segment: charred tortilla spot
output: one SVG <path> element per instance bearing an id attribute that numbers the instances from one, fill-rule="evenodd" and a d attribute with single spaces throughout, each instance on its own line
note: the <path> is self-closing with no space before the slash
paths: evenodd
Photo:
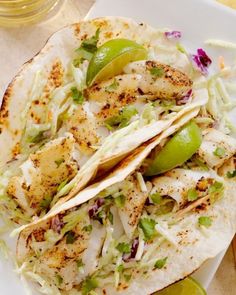
<path id="1" fill-rule="evenodd" d="M 129 29 L 130 26 L 129 25 L 126 21 L 123 25 L 123 26 L 125 29 Z"/>
<path id="2" fill-rule="evenodd" d="M 196 188 L 197 190 L 202 191 L 203 191 L 203 192 L 207 190 L 210 184 L 212 184 L 213 180 L 202 177 L 197 183 Z"/>
<path id="3" fill-rule="evenodd" d="M 13 158 L 16 157 L 19 153 L 20 155 L 21 149 L 20 148 L 20 144 L 18 141 L 12 149 L 12 156 Z"/>
<path id="4" fill-rule="evenodd" d="M 109 26 L 109 22 L 107 20 L 103 19 L 95 19 L 94 21 L 93 19 L 93 23 L 97 28 L 101 28 L 104 29 Z"/>
<path id="5" fill-rule="evenodd" d="M 118 98 L 121 102 L 126 96 L 126 94 L 125 93 L 121 93 Z"/>
<path id="6" fill-rule="evenodd" d="M 3 118 L 6 119 L 8 117 L 9 113 L 8 109 L 7 111 L 5 111 L 2 115 Z"/>
<path id="7" fill-rule="evenodd" d="M 31 158 L 31 159 L 34 165 L 34 167 L 39 167 L 40 165 L 40 160 L 36 158 L 32 157 Z"/>
<path id="8" fill-rule="evenodd" d="M 55 86 L 54 81 L 49 79 L 48 81 L 49 81 L 47 85 L 46 84 L 43 90 L 43 93 L 41 99 L 41 105 L 45 104 L 46 101 L 47 103 L 50 97 L 51 89 L 52 88 L 56 87 Z"/>
<path id="9" fill-rule="evenodd" d="M 104 37 L 108 39 L 111 39 L 113 36 L 113 32 L 111 31 L 107 31 L 109 32 L 105 32 Z"/>
<path id="10" fill-rule="evenodd" d="M 110 109 L 111 106 L 110 103 L 106 103 L 108 104 L 105 104 L 105 106 L 103 106 L 102 110 L 105 110 Z"/>
<path id="11" fill-rule="evenodd" d="M 88 38 L 88 34 L 87 33 L 81 36 L 81 41 L 83 41 L 87 39 Z"/>
<path id="12" fill-rule="evenodd" d="M 74 24 L 74 30 L 75 36 L 78 36 L 80 33 L 81 29 L 81 25 L 79 23 L 75 23 L 77 24 Z"/>
<path id="13" fill-rule="evenodd" d="M 204 203 L 202 203 L 202 204 L 196 207 L 193 211 L 197 212 L 198 213 L 202 211 L 206 211 L 208 207 L 208 204 Z"/>
<path id="14" fill-rule="evenodd" d="M 6 118 L 7 118 L 9 113 L 8 110 L 8 106 L 9 100 L 13 94 L 13 84 L 14 80 L 8 87 L 3 97 L 0 113 L 0 124 L 4 124 L 5 123 L 6 125 Z"/>
<path id="15" fill-rule="evenodd" d="M 41 102 L 39 100 L 35 100 L 34 99 L 33 104 L 37 105 Z"/>
<path id="16" fill-rule="evenodd" d="M 144 95 L 144 93 L 141 88 L 138 88 L 138 92 L 140 95 Z"/>
<path id="17" fill-rule="evenodd" d="M 43 242 L 45 240 L 44 235 L 46 231 L 44 228 L 41 228 L 33 230 L 32 234 L 31 234 L 33 237 L 37 242 Z"/>
<path id="18" fill-rule="evenodd" d="M 49 75 L 49 79 L 53 84 L 55 87 L 56 88 L 61 86 L 63 81 L 64 70 L 62 64 L 58 59 L 52 66 L 51 71 Z"/>

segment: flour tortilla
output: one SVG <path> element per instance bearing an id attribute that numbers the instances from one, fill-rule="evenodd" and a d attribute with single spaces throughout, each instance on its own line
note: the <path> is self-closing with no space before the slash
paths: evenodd
<path id="1" fill-rule="evenodd" d="M 128 288 L 117 290 L 112 285 L 102 286 L 106 290 L 106 294 L 150 294 L 167 286 L 189 275 L 201 266 L 206 260 L 215 256 L 227 247 L 234 235 L 236 228 L 236 213 L 234 209 L 236 205 L 236 200 L 234 196 L 234 191 L 236 187 L 235 181 L 224 180 L 225 189 L 224 196 L 207 210 L 207 215 L 212 217 L 214 221 L 211 227 L 204 232 L 197 229 L 198 219 L 201 214 L 194 212 L 183 218 L 177 225 L 172 227 L 172 232 L 173 236 L 179 237 L 179 231 L 184 233 L 182 240 L 177 247 L 172 245 L 167 240 L 160 248 L 160 257 L 168 257 L 168 265 L 162 269 L 151 270 L 149 277 L 144 277 L 138 274 Z M 161 140 L 172 134 L 188 121 L 196 112 L 196 110 L 186 114 L 178 121 L 158 136 L 136 149 L 134 153 L 121 162 L 116 169 L 112 172 L 103 180 L 88 187 L 79 193 L 72 199 L 61 205 L 56 207 L 40 220 L 38 220 L 29 225 L 22 227 L 18 240 L 17 249 L 17 258 L 22 263 L 27 256 L 29 250 L 28 237 L 36 228 L 43 228 L 45 223 L 50 222 L 51 218 L 59 213 L 84 203 L 95 196 L 104 189 L 123 180 L 135 170 L 155 147 L 159 144 Z"/>
<path id="2" fill-rule="evenodd" d="M 106 294 L 150 294 L 167 286 L 189 275 L 201 266 L 206 260 L 215 256 L 227 247 L 234 235 L 236 227 L 235 221 L 236 219 L 236 213 L 234 209 L 236 205 L 236 200 L 234 197 L 234 191 L 236 187 L 235 181 L 225 180 L 224 184 L 225 188 L 224 196 L 207 210 L 207 215 L 212 217 L 214 221 L 212 226 L 204 232 L 196 228 L 198 223 L 199 213 L 193 212 L 181 220 L 177 225 L 172 227 L 172 235 L 179 238 L 179 232 L 185 233 L 180 244 L 176 247 L 170 244 L 168 241 L 164 242 L 160 248 L 160 257 L 168 257 L 168 265 L 162 269 L 151 270 L 149 276 L 145 278 L 138 273 L 128 288 L 117 290 L 112 285 L 102 286 L 106 290 Z M 51 218 L 59 213 L 84 203 L 95 196 L 104 189 L 123 180 L 135 170 L 149 154 L 151 150 L 157 146 L 161 140 L 172 134 L 188 121 L 189 121 L 196 111 L 186 114 L 178 121 L 159 135 L 136 149 L 134 153 L 121 162 L 116 169 L 112 172 L 103 180 L 88 187 L 79 193 L 72 199 L 61 205 L 55 208 L 40 220 L 38 220 L 29 225 L 22 227 L 18 240 L 17 249 L 17 258 L 22 263 L 27 256 L 28 252 L 28 236 L 37 228 L 42 228 L 45 223 L 50 222 Z"/>
<path id="3" fill-rule="evenodd" d="M 199 111 L 195 110 L 186 114 L 179 120 L 159 135 L 153 138 L 139 147 L 131 154 L 123 160 L 101 181 L 99 181 L 87 187 L 72 198 L 66 202 L 61 204 L 57 203 L 44 217 L 35 221 L 28 225 L 24 225 L 16 230 L 16 232 L 21 232 L 18 243 L 18 252 L 20 257 L 21 249 L 24 243 L 22 238 L 27 232 L 27 236 L 32 231 L 34 227 L 40 226 L 40 224 L 48 220 L 59 213 L 70 209 L 86 202 L 97 195 L 100 192 L 106 188 L 125 179 L 129 175 L 137 168 L 155 147 L 159 145 L 162 140 L 174 133 L 185 124 L 195 116 L 196 116 Z"/>
<path id="4" fill-rule="evenodd" d="M 177 247 L 171 245 L 167 241 L 163 243 L 159 249 L 160 258 L 164 257 L 168 257 L 168 262 L 164 268 L 160 269 L 152 270 L 147 278 L 138 274 L 135 279 L 131 282 L 129 288 L 118 291 L 112 286 L 103 286 L 106 290 L 107 294 L 120 294 L 124 295 L 143 294 L 151 294 L 156 291 L 160 290 L 190 275 L 202 265 L 207 260 L 214 257 L 228 247 L 235 234 L 236 228 L 236 214 L 235 210 L 236 204 L 236 200 L 234 194 L 236 187 L 235 181 L 227 181 L 225 184 L 225 190 L 223 198 L 215 204 L 206 212 L 208 216 L 212 216 L 214 221 L 211 227 L 203 232 L 197 229 L 198 219 L 201 215 L 196 213 L 186 216 L 175 227 L 174 225 L 171 233 L 174 237 L 178 237 L 179 233 L 186 234 Z"/>
<path id="5" fill-rule="evenodd" d="M 24 65 L 20 72 L 13 80 L 8 87 L 4 95 L 0 115 L 0 146 L 4 146 L 1 151 L 0 158 L 0 170 L 4 171 L 7 164 L 20 155 L 20 140 L 24 130 L 25 123 L 21 116 L 23 114 L 26 107 L 30 102 L 31 91 L 36 71 L 41 71 L 42 79 L 46 79 L 46 84 L 43 90 L 42 96 L 47 105 L 49 98 L 49 94 L 63 83 L 63 76 L 74 54 L 75 47 L 77 49 L 83 39 L 94 35 L 97 28 L 100 28 L 100 35 L 99 44 L 103 44 L 106 41 L 113 38 L 126 38 L 135 40 L 137 43 L 144 44 L 147 48 L 151 48 L 158 44 L 160 38 L 163 38 L 163 34 L 147 25 L 143 24 L 138 24 L 132 20 L 118 17 L 107 17 L 78 23 L 64 28 L 56 33 L 50 38 L 45 46 L 34 58 Z M 60 203 L 64 202 L 72 197 L 85 186 L 92 179 L 98 174 L 102 174 L 118 163 L 119 161 L 144 142 L 159 134 L 164 130 L 168 128 L 186 113 L 192 110 L 199 110 L 202 105 L 206 104 L 208 97 L 206 89 L 194 90 L 194 98 L 192 102 L 169 120 L 158 121 L 138 129 L 131 134 L 129 133 L 118 139 L 115 144 L 103 153 L 96 152 L 79 171 L 74 181 L 74 188 L 67 196 L 61 199 Z M 188 68 L 184 67 L 180 60 L 187 60 L 186 56 L 176 50 L 172 55 L 174 56 L 173 66 L 183 71 L 187 72 Z M 44 114 L 44 108 L 41 104 L 40 114 Z"/>

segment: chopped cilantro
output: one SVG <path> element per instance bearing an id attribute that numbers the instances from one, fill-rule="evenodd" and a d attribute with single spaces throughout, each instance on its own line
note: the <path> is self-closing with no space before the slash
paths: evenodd
<path id="1" fill-rule="evenodd" d="M 224 148 L 218 147 L 214 150 L 213 154 L 218 157 L 220 157 L 220 158 L 224 156 L 226 152 Z"/>
<path id="2" fill-rule="evenodd" d="M 73 99 L 73 101 L 79 104 L 82 104 L 84 101 L 84 99 L 82 91 L 79 91 L 76 87 L 72 87 L 71 90 L 71 95 Z"/>
<path id="3" fill-rule="evenodd" d="M 155 77 L 162 77 L 164 74 L 165 73 L 163 69 L 158 67 L 153 67 L 149 70 L 151 74 L 151 75 Z"/>
<path id="4" fill-rule="evenodd" d="M 105 91 L 108 92 L 112 92 L 118 88 L 119 84 L 116 79 L 114 79 L 112 84 L 111 84 L 105 88 Z"/>
<path id="5" fill-rule="evenodd" d="M 123 108 L 122 113 L 121 115 L 122 119 L 120 123 L 119 127 L 122 128 L 128 125 L 129 122 L 131 118 L 137 114 L 138 114 L 138 112 L 136 108 L 132 106 L 127 106 Z"/>
<path id="6" fill-rule="evenodd" d="M 85 59 L 90 60 L 95 52 L 97 51 L 97 45 L 99 38 L 100 29 L 98 28 L 96 31 L 95 35 L 90 38 L 83 41 L 78 49 L 76 49 L 77 54 L 78 52 L 79 57 Z"/>
<path id="7" fill-rule="evenodd" d="M 69 231 L 66 236 L 66 244 L 73 244 L 75 242 L 76 238 L 75 237 L 75 233 L 73 231 Z"/>
<path id="8" fill-rule="evenodd" d="M 124 274 L 124 278 L 126 282 L 129 282 L 132 276 L 131 274 Z"/>
<path id="9" fill-rule="evenodd" d="M 160 194 L 161 193 L 156 192 L 156 193 L 150 195 L 150 197 L 153 203 L 156 204 L 160 204 L 163 198 L 162 197 Z"/>
<path id="10" fill-rule="evenodd" d="M 66 112 L 62 113 L 59 117 L 59 118 L 61 121 L 65 121 L 69 119 L 70 116 L 67 110 Z"/>
<path id="11" fill-rule="evenodd" d="M 68 180 L 67 178 L 66 180 L 65 180 L 62 182 L 60 184 L 57 188 L 57 192 L 58 192 L 67 184 Z"/>
<path id="12" fill-rule="evenodd" d="M 129 123 L 132 117 L 139 113 L 138 112 L 137 109 L 132 106 L 125 106 L 121 111 L 119 115 L 111 117 L 106 120 L 105 121 L 105 125 L 109 130 L 113 130 L 114 127 L 122 128 L 127 126 Z"/>
<path id="13" fill-rule="evenodd" d="M 92 230 L 92 225 L 91 224 L 86 226 L 85 227 L 84 225 L 83 230 L 87 232 L 91 232 Z"/>
<path id="14" fill-rule="evenodd" d="M 83 282 L 82 287 L 82 295 L 88 295 L 89 293 L 89 292 L 98 287 L 98 283 L 96 279 L 91 277 L 87 277 L 85 281 Z"/>
<path id="15" fill-rule="evenodd" d="M 168 257 L 165 257 L 165 258 L 157 260 L 155 263 L 154 268 L 156 268 L 160 269 L 164 267 L 167 261 Z"/>
<path id="16" fill-rule="evenodd" d="M 122 253 L 126 253 L 126 254 L 131 252 L 131 246 L 129 244 L 122 242 L 123 243 L 119 243 L 116 247 L 117 250 Z"/>
<path id="17" fill-rule="evenodd" d="M 52 197 L 50 195 L 46 195 L 42 201 L 40 203 L 40 208 L 44 209 L 48 209 L 49 208 L 52 201 Z"/>
<path id="18" fill-rule="evenodd" d="M 120 195 L 114 199 L 115 203 L 118 208 L 122 208 L 124 206 L 125 202 L 125 196 L 121 194 L 122 195 Z"/>
<path id="19" fill-rule="evenodd" d="M 188 201 L 195 201 L 198 197 L 198 196 L 197 192 L 195 188 L 191 188 L 193 189 L 189 189 L 187 193 L 187 197 Z"/>
<path id="20" fill-rule="evenodd" d="M 82 57 L 81 58 L 77 58 L 73 60 L 73 63 L 74 67 L 79 67 L 81 63 L 84 63 L 82 62 L 86 59 Z"/>
<path id="21" fill-rule="evenodd" d="M 227 173 L 227 177 L 230 178 L 236 177 L 236 169 L 232 172 L 228 171 Z"/>
<path id="22" fill-rule="evenodd" d="M 62 158 L 63 159 L 59 159 L 54 161 L 57 166 L 57 168 L 64 162 L 66 161 Z"/>
<path id="23" fill-rule="evenodd" d="M 117 267 L 117 271 L 120 272 L 122 272 L 124 270 L 124 266 L 125 265 L 121 264 Z"/>
<path id="24" fill-rule="evenodd" d="M 176 101 L 173 99 L 162 99 L 160 103 L 160 106 L 167 109 L 167 110 L 171 108 L 176 105 Z"/>
<path id="25" fill-rule="evenodd" d="M 98 218 L 102 219 L 106 217 L 106 213 L 102 210 L 100 211 L 99 211 L 97 215 L 98 217 Z"/>
<path id="26" fill-rule="evenodd" d="M 27 138 L 27 142 L 30 143 L 38 143 L 42 141 L 44 138 L 45 140 L 45 135 L 44 137 L 45 131 L 41 131 L 39 132 L 38 133 L 38 134 L 34 136 L 28 136 Z"/>
<path id="27" fill-rule="evenodd" d="M 156 232 L 155 227 L 156 223 L 155 220 L 147 218 L 141 218 L 139 222 L 139 226 L 142 230 L 146 241 L 150 240 L 151 239 L 155 236 Z"/>
<path id="28" fill-rule="evenodd" d="M 201 216 L 200 218 L 199 216 L 198 223 L 200 226 L 209 227 L 212 225 L 212 221 L 210 217 L 206 216 Z"/>
<path id="29" fill-rule="evenodd" d="M 99 39 L 100 29 L 101 28 L 98 28 L 95 33 L 95 35 L 90 38 L 83 41 L 81 45 L 81 47 L 82 47 L 88 51 L 93 53 L 96 52 L 97 48 L 97 44 Z"/>
<path id="30" fill-rule="evenodd" d="M 208 192 L 211 194 L 218 192 L 221 192 L 223 189 L 223 183 L 216 181 L 209 187 Z"/>
<path id="31" fill-rule="evenodd" d="M 55 275 L 57 282 L 57 284 L 60 286 L 63 282 L 63 278 L 58 274 L 56 274 L 56 277 Z"/>
<path id="32" fill-rule="evenodd" d="M 105 197 L 105 200 L 106 204 L 112 204 L 110 203 L 114 200 L 113 199 L 112 195 L 109 195 Z"/>
<path id="33" fill-rule="evenodd" d="M 82 259 L 80 259 L 76 261 L 77 267 L 79 268 L 84 266 L 84 262 L 83 264 Z"/>
<path id="34" fill-rule="evenodd" d="M 109 211 L 108 215 L 108 219 L 113 226 L 113 214 Z"/>

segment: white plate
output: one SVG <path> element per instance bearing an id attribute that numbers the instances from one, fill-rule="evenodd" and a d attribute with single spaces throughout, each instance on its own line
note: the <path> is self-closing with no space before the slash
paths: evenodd
<path id="1" fill-rule="evenodd" d="M 236 42 L 236 36 L 234 31 L 236 18 L 236 14 L 233 10 L 216 3 L 212 0 L 179 0 L 177 1 L 169 0 L 98 0 L 89 13 L 87 17 L 90 18 L 101 16 L 116 15 L 131 17 L 140 21 L 144 21 L 155 27 L 167 27 L 183 31 L 183 42 L 190 50 L 196 50 L 196 48 L 203 47 L 204 40 L 208 38 L 217 38 Z M 7 263 L 2 258 L 0 261 L 0 295 L 24 295 L 29 294 L 24 287 L 22 282 L 14 272 L 11 263 Z M 196 272 L 195 276 L 202 284 L 206 288 L 209 284 L 224 254 L 220 253 L 216 258 L 210 260 Z M 215 57 L 221 54 L 225 56 L 225 52 L 213 49 L 206 49 L 211 57 Z M 232 51 L 226 54 L 228 62 L 236 56 Z"/>
<path id="2" fill-rule="evenodd" d="M 236 20 L 236 12 L 229 8 L 220 4 L 213 0 L 177 0 L 179 1 L 168 0 L 97 0 L 96 4 L 91 9 L 86 18 L 92 18 L 104 16 L 119 16 L 130 17 L 138 21 L 147 23 L 157 28 L 167 28 L 179 30 L 183 33 L 183 37 L 181 41 L 185 47 L 194 52 L 198 48 L 202 47 L 205 48 L 210 57 L 213 58 L 213 72 L 216 67 L 218 55 L 224 55 L 227 64 L 235 60 L 236 54 L 236 50 L 217 49 L 204 45 L 204 41 L 208 39 L 221 39 L 227 41 L 236 42 L 235 26 Z M 207 261 L 200 269 L 192 275 L 207 289 L 226 251 L 226 249 L 216 257 Z M 236 110 L 232 113 L 234 123 L 236 123 Z"/>

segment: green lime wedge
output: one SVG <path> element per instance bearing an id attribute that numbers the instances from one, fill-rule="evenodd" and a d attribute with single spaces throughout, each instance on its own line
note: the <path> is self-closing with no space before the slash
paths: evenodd
<path id="1" fill-rule="evenodd" d="M 201 144 L 202 140 L 201 131 L 197 125 L 197 124 L 192 121 L 181 128 L 166 144 L 162 149 L 155 157 L 153 161 L 148 168 L 145 174 L 147 176 L 151 176 L 159 174 L 165 172 L 183 164 L 186 161 L 191 158 L 193 154 L 197 151 Z"/>
<path id="2" fill-rule="evenodd" d="M 147 50 L 142 46 L 133 41 L 126 39 L 114 39 L 109 41 L 108 41 L 101 46 L 95 53 L 90 61 L 87 72 L 87 76 L 86 79 L 87 85 L 91 85 L 95 82 L 101 81 L 112 77 L 121 73 L 124 66 L 130 62 L 140 60 L 147 59 Z"/>
<path id="3" fill-rule="evenodd" d="M 189 277 L 174 284 L 169 286 L 166 288 L 162 290 L 155 293 L 155 295 L 207 295 L 206 291 L 204 290 L 198 282 L 193 279 Z"/>

